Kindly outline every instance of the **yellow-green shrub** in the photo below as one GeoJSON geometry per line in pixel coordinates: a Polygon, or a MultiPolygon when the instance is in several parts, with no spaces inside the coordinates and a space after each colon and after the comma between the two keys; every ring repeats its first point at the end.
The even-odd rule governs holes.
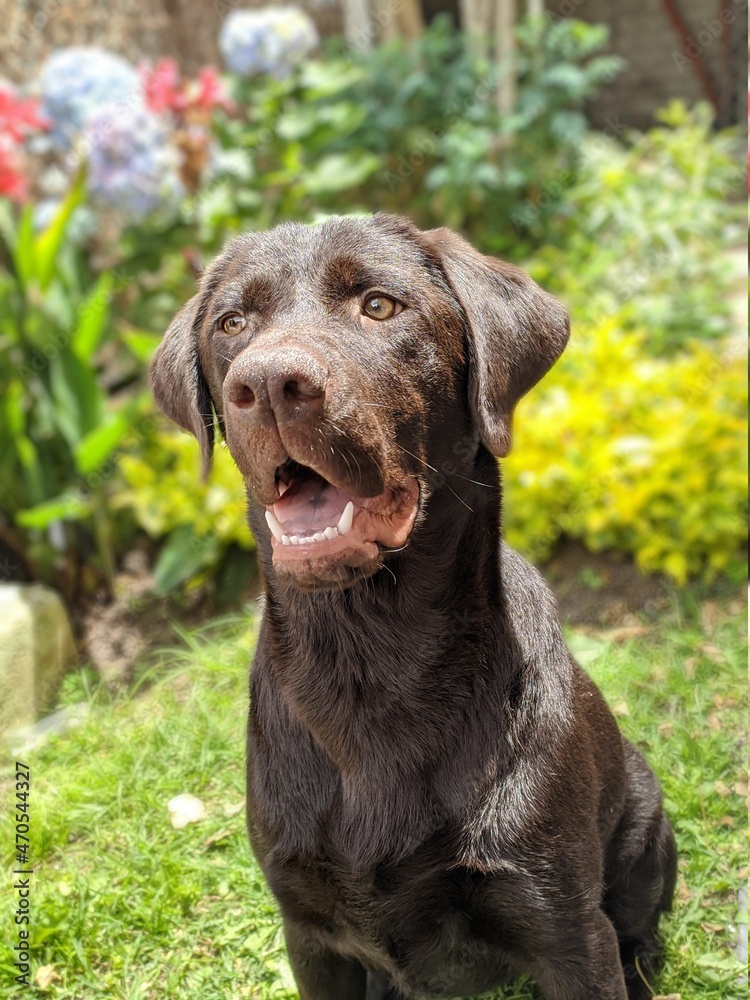
{"type": "Polygon", "coordinates": [[[129,509],[139,526],[154,539],[167,538],[154,569],[157,591],[166,592],[181,583],[217,566],[230,550],[254,550],[255,544],[246,521],[246,504],[242,479],[224,443],[217,443],[211,474],[205,483],[200,477],[201,461],[197,441],[180,430],[157,430],[138,452],[120,456],[119,465],[124,485],[112,499],[115,506],[129,509]]]}
{"type": "Polygon", "coordinates": [[[747,535],[747,389],[744,354],[738,342],[711,350],[696,343],[670,359],[649,356],[647,334],[621,333],[616,317],[574,339],[559,364],[518,408],[513,452],[504,464],[506,534],[510,543],[537,560],[548,555],[559,536],[579,538],[592,550],[614,548],[632,553],[643,570],[664,572],[682,583],[690,576],[714,577],[719,571],[740,567],[738,552],[747,535]]]}

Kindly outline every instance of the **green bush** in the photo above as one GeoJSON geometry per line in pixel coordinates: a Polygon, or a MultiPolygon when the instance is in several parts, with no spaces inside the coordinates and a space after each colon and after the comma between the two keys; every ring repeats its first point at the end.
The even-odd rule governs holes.
{"type": "Polygon", "coordinates": [[[216,236],[248,225],[261,229],[288,218],[311,219],[321,212],[386,210],[407,213],[421,226],[447,225],[460,228],[484,249],[520,254],[523,245],[508,221],[515,208],[561,172],[574,176],[578,149],[587,126],[582,107],[619,68],[619,59],[596,54],[606,45],[607,29],[572,20],[525,19],[518,27],[518,100],[515,112],[501,120],[493,103],[498,71],[473,53],[467,39],[445,18],[437,18],[417,42],[394,41],[354,60],[348,55],[308,64],[284,80],[234,81],[235,95],[246,116],[217,121],[217,131],[226,154],[226,170],[192,206],[201,235],[210,245],[216,236]]]}
{"type": "MultiPolygon", "coordinates": [[[[535,278],[565,300],[576,320],[597,323],[600,317],[617,315],[627,329],[648,331],[643,347],[650,354],[669,354],[691,339],[718,339],[728,332],[731,307],[729,294],[736,277],[719,248],[744,242],[746,218],[742,197],[745,173],[739,166],[738,130],[712,131],[713,111],[707,104],[690,110],[677,101],[658,115],[663,124],[644,133],[629,131],[618,141],[591,133],[582,144],[579,180],[568,189],[556,223],[544,226],[550,243],[535,255],[530,267],[535,278]]],[[[524,207],[529,224],[533,224],[533,205],[524,207]]]]}
{"type": "Polygon", "coordinates": [[[747,536],[747,387],[744,357],[738,341],[715,353],[697,343],[676,359],[650,358],[646,333],[623,333],[614,318],[574,339],[559,364],[518,408],[513,454],[503,463],[506,487],[505,515],[507,537],[512,544],[536,560],[547,557],[560,536],[579,538],[592,550],[615,549],[633,554],[642,570],[664,572],[682,584],[690,575],[713,579],[720,572],[742,573],[744,564],[738,553],[747,536]]]}
{"type": "Polygon", "coordinates": [[[116,558],[115,523],[106,505],[103,484],[110,476],[113,453],[128,435],[138,434],[139,406],[137,396],[114,396],[103,377],[101,350],[112,335],[111,303],[128,279],[122,272],[93,274],[81,255],[65,237],[70,217],[83,195],[80,178],[48,227],[35,235],[31,207],[26,206],[16,223],[6,203],[0,203],[0,379],[4,389],[0,425],[0,477],[3,483],[3,507],[0,517],[0,540],[19,560],[28,575],[57,585],[68,598],[112,578],[116,558]]]}
{"type": "Polygon", "coordinates": [[[118,465],[122,484],[113,497],[114,508],[128,513],[144,532],[163,544],[154,571],[157,594],[164,594],[185,583],[211,583],[220,603],[226,603],[240,593],[254,574],[254,560],[246,555],[256,547],[246,521],[246,504],[242,479],[223,441],[216,447],[211,472],[206,482],[200,478],[201,461],[197,442],[186,434],[159,424],[157,429],[141,447],[119,455],[118,465]]]}

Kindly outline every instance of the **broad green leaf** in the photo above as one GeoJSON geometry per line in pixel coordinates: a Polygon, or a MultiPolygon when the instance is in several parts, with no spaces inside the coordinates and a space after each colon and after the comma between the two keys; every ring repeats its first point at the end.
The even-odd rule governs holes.
{"type": "Polygon", "coordinates": [[[318,194],[333,193],[357,187],[382,166],[380,158],[372,154],[348,153],[344,154],[331,154],[322,158],[305,177],[303,173],[302,186],[308,194],[318,194]]]}
{"type": "Polygon", "coordinates": [[[365,70],[353,64],[347,60],[311,61],[303,66],[301,74],[301,83],[308,91],[308,98],[313,99],[332,96],[351,87],[362,80],[365,75],[365,70]]]}
{"type": "Polygon", "coordinates": [[[90,515],[89,506],[71,492],[36,505],[31,508],[18,512],[16,520],[19,525],[29,528],[44,529],[54,522],[59,521],[72,521],[84,519],[90,515]]]}
{"type": "Polygon", "coordinates": [[[23,209],[20,216],[13,249],[13,259],[16,272],[24,288],[29,282],[33,274],[35,261],[34,248],[33,212],[32,204],[28,204],[23,209]]]}
{"type": "Polygon", "coordinates": [[[129,329],[122,332],[121,338],[130,351],[137,360],[143,364],[147,364],[161,341],[162,335],[143,330],[133,329],[129,329]]]}
{"type": "Polygon", "coordinates": [[[28,492],[32,500],[41,500],[44,495],[43,474],[36,447],[30,438],[25,434],[21,434],[15,437],[15,447],[24,470],[28,492]]]}
{"type": "Polygon", "coordinates": [[[108,315],[113,280],[110,271],[102,274],[91,292],[81,305],[78,311],[76,326],[71,338],[71,346],[79,358],[84,362],[89,362],[98,347],[105,328],[108,315]]]}
{"type": "Polygon", "coordinates": [[[77,469],[84,475],[93,471],[103,464],[114,452],[132,425],[129,416],[122,411],[115,415],[103,425],[88,432],[74,449],[74,453],[77,469]]]}
{"type": "Polygon", "coordinates": [[[103,417],[103,395],[91,370],[71,351],[64,351],[50,362],[50,383],[55,406],[56,423],[72,450],[76,448],[84,436],[99,425],[103,417]]]}
{"type": "Polygon", "coordinates": [[[49,226],[36,237],[33,247],[34,269],[36,278],[42,290],[46,289],[55,273],[56,259],[71,216],[73,212],[83,199],[84,193],[84,172],[80,170],[72,187],[49,226]]]}
{"type": "Polygon", "coordinates": [[[191,525],[184,525],[173,531],[161,551],[154,569],[155,594],[163,595],[196,573],[204,564],[217,545],[217,540],[211,536],[195,536],[191,525]]]}

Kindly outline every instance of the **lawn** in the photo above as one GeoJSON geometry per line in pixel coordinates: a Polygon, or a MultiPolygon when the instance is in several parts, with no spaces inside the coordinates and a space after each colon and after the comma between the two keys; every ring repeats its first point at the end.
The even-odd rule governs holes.
{"type": "MultiPolygon", "coordinates": [[[[110,698],[85,669],[66,680],[63,701],[90,701],[90,714],[84,724],[27,755],[32,775],[30,810],[32,837],[31,915],[33,972],[42,967],[47,989],[15,987],[9,949],[3,952],[0,993],[83,999],[99,997],[144,1000],[191,996],[204,1000],[292,998],[296,995],[284,955],[276,910],[248,848],[244,827],[244,729],[247,704],[247,666],[254,640],[256,620],[252,611],[242,620],[225,620],[182,636],[186,647],[165,652],[141,677],[127,697],[110,698]],[[192,793],[205,803],[205,819],[180,829],[172,828],[167,803],[181,793],[192,793]]],[[[747,877],[746,834],[746,622],[741,601],[676,590],[670,610],[634,629],[638,636],[622,642],[622,633],[570,632],[572,648],[603,689],[626,734],[642,745],[663,783],[668,811],[675,822],[680,852],[680,878],[675,909],[666,924],[667,968],[655,992],[680,995],[683,1000],[730,1000],[748,996],[733,952],[738,922],[737,888],[747,877]]],[[[2,773],[2,844],[9,862],[11,785],[7,768],[2,773]]],[[[18,940],[12,917],[15,895],[7,892],[1,919],[5,941],[18,940]]],[[[501,993],[508,1000],[528,1000],[536,995],[530,986],[501,993]]]]}

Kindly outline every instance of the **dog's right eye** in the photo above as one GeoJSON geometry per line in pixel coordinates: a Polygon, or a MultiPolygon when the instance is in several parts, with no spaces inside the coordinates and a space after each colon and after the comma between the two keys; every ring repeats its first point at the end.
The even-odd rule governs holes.
{"type": "Polygon", "coordinates": [[[391,298],[381,294],[371,294],[365,300],[362,306],[362,312],[372,319],[381,320],[389,319],[402,311],[403,307],[400,303],[391,298]]]}
{"type": "Polygon", "coordinates": [[[246,327],[246,319],[242,316],[238,314],[229,314],[221,319],[219,324],[221,331],[230,336],[239,334],[246,327]]]}

